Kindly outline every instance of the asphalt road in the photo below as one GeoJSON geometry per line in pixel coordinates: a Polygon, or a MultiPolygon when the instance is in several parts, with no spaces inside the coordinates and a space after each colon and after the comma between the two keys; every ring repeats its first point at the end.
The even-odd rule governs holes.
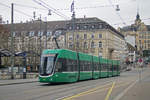
{"type": "MultiPolygon", "coordinates": [[[[37,82],[33,83],[18,84],[10,85],[0,86],[0,100],[136,100],[138,99],[132,97],[137,97],[139,93],[142,92],[136,86],[138,87],[143,86],[144,90],[143,92],[148,92],[150,93],[149,89],[146,90],[145,88],[149,88],[150,86],[149,87],[145,87],[145,86],[149,86],[145,83],[150,82],[150,80],[148,79],[150,75],[150,69],[143,69],[141,74],[138,73],[140,72],[136,69],[131,71],[125,72],[122,73],[121,76],[116,77],[108,78],[93,80],[82,81],[80,82],[68,84],[45,84],[37,82]],[[138,89],[140,92],[139,92],[136,90],[138,89]],[[137,93],[135,94],[135,90],[137,93]],[[134,94],[130,94],[133,93],[134,93],[134,94]],[[132,98],[134,99],[129,99],[132,98]]],[[[149,100],[147,95],[142,95],[146,99],[140,99],[143,100],[149,100]]]]}

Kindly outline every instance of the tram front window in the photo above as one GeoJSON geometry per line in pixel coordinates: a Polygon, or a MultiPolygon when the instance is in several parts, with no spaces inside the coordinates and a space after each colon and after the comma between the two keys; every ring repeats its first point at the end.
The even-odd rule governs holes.
{"type": "Polygon", "coordinates": [[[40,75],[44,75],[44,76],[52,74],[55,61],[56,57],[55,55],[50,55],[52,56],[42,56],[41,59],[40,71],[40,75]]]}

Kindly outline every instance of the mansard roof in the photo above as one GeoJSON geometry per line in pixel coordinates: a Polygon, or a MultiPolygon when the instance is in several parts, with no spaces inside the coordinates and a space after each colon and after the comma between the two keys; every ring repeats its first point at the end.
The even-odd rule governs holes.
{"type": "MultiPolygon", "coordinates": [[[[88,27],[91,29],[93,28],[94,29],[101,29],[99,28],[102,27],[104,29],[109,29],[118,34],[122,37],[124,38],[124,36],[114,28],[106,22],[96,17],[93,17],[89,18],[76,18],[75,20],[75,24],[79,25],[83,24],[87,24],[91,26],[88,27]],[[99,25],[100,25],[102,26],[98,26],[99,25]],[[93,27],[94,24],[94,28],[93,27]]],[[[14,29],[13,27],[14,31],[18,34],[19,37],[20,33],[21,32],[23,31],[28,32],[33,31],[37,34],[40,29],[40,25],[41,27],[41,31],[45,31],[46,27],[46,22],[45,22],[38,20],[36,21],[32,21],[24,23],[18,23],[14,24],[14,29]]],[[[72,20],[63,20],[61,21],[48,21],[47,24],[47,30],[50,31],[54,31],[56,29],[68,29],[67,26],[67,25],[71,25],[72,24],[72,20]]],[[[6,26],[10,31],[11,24],[5,24],[5,28],[6,26]]],[[[44,33],[45,35],[45,32],[44,33]]]]}

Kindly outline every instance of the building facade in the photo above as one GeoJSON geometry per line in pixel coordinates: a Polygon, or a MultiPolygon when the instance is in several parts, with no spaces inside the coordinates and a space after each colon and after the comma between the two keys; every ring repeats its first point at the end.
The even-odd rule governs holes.
{"type": "MultiPolygon", "coordinates": [[[[57,37],[57,41],[60,47],[60,48],[64,48],[65,40],[64,42],[65,33],[64,29],[67,22],[68,21],[57,21],[45,22],[38,20],[37,21],[33,21],[24,23],[18,23],[14,24],[13,29],[13,43],[14,53],[26,51],[29,52],[33,52],[35,53],[31,53],[27,54],[26,60],[27,66],[30,66],[32,70],[37,71],[40,63],[40,56],[39,56],[42,52],[43,49],[56,49],[57,47],[53,38],[54,36],[57,37]]],[[[11,51],[11,35],[10,31],[11,27],[11,24],[3,24],[5,28],[9,29],[8,30],[8,33],[5,34],[9,34],[8,42],[8,46],[4,49],[7,49],[11,51]]],[[[22,57],[15,57],[15,65],[19,66],[23,66],[23,61],[22,57]]],[[[8,58],[7,66],[9,66],[11,60],[8,60],[11,58],[8,58]]]]}
{"type": "Polygon", "coordinates": [[[120,29],[119,28],[120,32],[124,34],[124,36],[131,35],[129,36],[134,36],[135,38],[135,47],[136,47],[139,54],[142,54],[142,51],[145,50],[150,50],[150,25],[146,25],[141,21],[139,13],[137,13],[136,19],[134,24],[133,24],[129,26],[124,27],[120,29]]]}
{"type": "Polygon", "coordinates": [[[104,58],[114,59],[118,59],[119,60],[121,56],[125,51],[125,47],[126,43],[125,44],[124,36],[119,32],[114,29],[114,28],[104,21],[101,20],[95,17],[91,18],[80,18],[76,19],[68,24],[67,23],[66,40],[66,48],[77,51],[82,52],[88,53],[96,56],[100,56],[104,58]]]}

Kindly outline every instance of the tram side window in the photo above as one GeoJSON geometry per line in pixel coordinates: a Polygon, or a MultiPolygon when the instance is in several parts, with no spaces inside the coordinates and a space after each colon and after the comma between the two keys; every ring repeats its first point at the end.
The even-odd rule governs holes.
{"type": "Polygon", "coordinates": [[[84,61],[84,71],[88,71],[88,68],[87,61],[84,61]]]}
{"type": "Polygon", "coordinates": [[[101,63],[101,71],[104,71],[104,64],[101,63]]]}
{"type": "Polygon", "coordinates": [[[118,65],[114,65],[113,67],[114,71],[117,71],[118,69],[118,65]]]}
{"type": "Polygon", "coordinates": [[[80,61],[80,71],[84,71],[84,67],[83,69],[84,65],[83,61],[80,61]]]}
{"type": "Polygon", "coordinates": [[[80,61],[80,71],[91,71],[91,62],[89,61],[80,61]]]}
{"type": "Polygon", "coordinates": [[[69,59],[68,58],[66,62],[68,63],[66,63],[67,69],[67,71],[72,71],[70,72],[77,71],[77,65],[76,60],[69,59]]]}
{"type": "Polygon", "coordinates": [[[110,64],[107,64],[107,70],[110,71],[110,64]]]}
{"type": "Polygon", "coordinates": [[[116,71],[116,67],[118,66],[114,65],[113,66],[113,71],[116,71]]]}
{"type": "Polygon", "coordinates": [[[107,71],[107,64],[102,64],[101,69],[103,71],[107,71]]]}
{"type": "Polygon", "coordinates": [[[112,63],[110,66],[110,71],[115,70],[113,69],[114,65],[112,63]]]}
{"type": "Polygon", "coordinates": [[[72,65],[73,71],[77,71],[77,61],[76,60],[72,60],[72,65]]]}
{"type": "Polygon", "coordinates": [[[66,63],[67,67],[67,71],[72,71],[72,63],[69,58],[68,60],[67,58],[67,65],[66,63]]]}
{"type": "Polygon", "coordinates": [[[88,61],[88,65],[89,69],[88,71],[91,71],[91,63],[92,62],[88,61]]]}
{"type": "Polygon", "coordinates": [[[99,69],[99,63],[97,61],[95,64],[95,71],[98,71],[99,69]]]}
{"type": "Polygon", "coordinates": [[[89,61],[87,61],[87,71],[91,71],[91,62],[89,61]]]}
{"type": "Polygon", "coordinates": [[[94,71],[96,71],[96,62],[93,62],[94,67],[94,71]]]}
{"type": "Polygon", "coordinates": [[[67,71],[66,70],[66,66],[65,59],[61,58],[59,58],[56,63],[55,70],[57,72],[67,71]]]}

